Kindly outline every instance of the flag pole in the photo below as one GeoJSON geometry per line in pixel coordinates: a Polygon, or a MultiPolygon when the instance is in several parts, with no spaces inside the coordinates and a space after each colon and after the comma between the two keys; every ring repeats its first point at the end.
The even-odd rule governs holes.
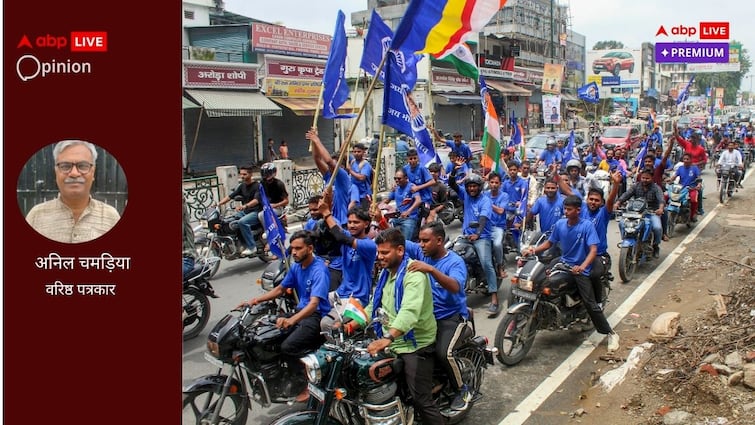
{"type": "MultiPolygon", "coordinates": [[[[337,163],[340,166],[345,156],[347,150],[346,148],[350,145],[351,139],[362,116],[365,108],[364,107],[369,99],[379,78],[378,78],[390,53],[390,51],[386,51],[375,73],[375,76],[372,80],[367,92],[362,106],[359,111],[357,116],[354,121],[348,135],[346,142],[341,147],[337,163]]],[[[334,171],[331,176],[326,186],[323,191],[327,191],[331,189],[334,183],[337,172],[334,171]]]]}
{"type": "Polygon", "coordinates": [[[378,187],[379,179],[379,170],[381,165],[382,155],[383,141],[385,136],[386,126],[385,124],[382,124],[377,153],[375,168],[373,172],[372,191],[372,200],[370,208],[370,211],[372,211],[376,204],[376,196],[378,187]]]}
{"type": "MultiPolygon", "coordinates": [[[[312,126],[316,131],[317,127],[317,123],[319,116],[320,108],[323,98],[325,85],[324,84],[324,77],[321,84],[321,88],[319,94],[317,103],[315,107],[313,122],[312,126]]],[[[312,142],[310,141],[308,149],[309,152],[312,152],[312,142]]]]}

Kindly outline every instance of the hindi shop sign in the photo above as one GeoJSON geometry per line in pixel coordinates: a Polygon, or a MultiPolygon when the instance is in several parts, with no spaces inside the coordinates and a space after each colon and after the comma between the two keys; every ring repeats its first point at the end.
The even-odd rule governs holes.
{"type": "Polygon", "coordinates": [[[265,58],[267,77],[297,78],[304,79],[309,79],[321,81],[323,77],[325,66],[325,62],[304,62],[281,60],[265,58]]]}
{"type": "Polygon", "coordinates": [[[475,92],[475,81],[471,78],[451,72],[445,72],[434,69],[432,71],[432,81],[431,83],[434,90],[445,92],[475,92]]]}
{"type": "Polygon", "coordinates": [[[183,61],[183,79],[184,87],[189,88],[224,88],[247,89],[255,89],[259,88],[257,77],[257,73],[258,65],[239,63],[222,63],[206,61],[188,61],[183,61]]]}
{"type": "Polygon", "coordinates": [[[656,63],[729,63],[729,43],[681,42],[673,43],[655,43],[655,59],[656,63]]]}
{"type": "Polygon", "coordinates": [[[308,98],[318,98],[322,84],[320,80],[294,79],[288,79],[267,77],[265,80],[265,92],[266,96],[275,97],[308,98]]]}
{"type": "Polygon", "coordinates": [[[289,56],[308,57],[324,59],[328,57],[332,37],[330,35],[312,32],[293,29],[282,26],[260,23],[253,23],[251,26],[252,32],[250,41],[252,50],[256,52],[280,54],[289,56]]]}

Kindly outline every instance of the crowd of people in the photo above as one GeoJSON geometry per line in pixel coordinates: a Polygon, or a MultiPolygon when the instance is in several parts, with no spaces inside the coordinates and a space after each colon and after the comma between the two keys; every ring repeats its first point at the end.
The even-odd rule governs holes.
{"type": "MultiPolygon", "coordinates": [[[[340,163],[324,147],[314,128],[305,135],[312,145],[313,159],[328,186],[322,194],[309,199],[309,221],[289,238],[290,257],[295,261],[281,285],[264,295],[245,301],[252,305],[281,296],[286,288],[296,288],[300,300],[294,315],[279,318],[277,326],[290,330],[283,350],[295,354],[316,348],[320,341],[320,331],[342,327],[348,334],[368,323],[344,320],[344,311],[353,300],[364,306],[368,318],[374,318],[380,308],[389,319],[376,327],[378,338],[368,346],[371,354],[389,347],[404,360],[404,373],[416,407],[424,423],[440,423],[440,413],[431,396],[433,361],[439,361],[453,378],[458,392],[451,408],[464,409],[471,397],[452,356],[453,346],[472,331],[472,312],[467,306],[465,288],[468,270],[461,256],[445,248],[446,232],[438,217],[450,196],[458,196],[464,208],[461,232],[472,243],[484,270],[490,298],[487,314],[495,318],[508,298],[499,299],[499,291],[508,287],[503,242],[506,232],[519,232],[536,223],[548,237],[546,242],[530,249],[529,253],[539,253],[557,244],[562,249],[561,261],[571,266],[577,286],[597,332],[608,335],[608,351],[619,350],[619,338],[605,318],[597,284],[600,276],[611,268],[607,231],[613,213],[631,198],[644,198],[653,212],[651,222],[655,236],[654,255],[657,259],[667,226],[665,181],[676,178],[691,188],[692,222],[702,213],[700,167],[709,160],[698,133],[683,137],[674,127],[674,135],[666,142],[658,131],[648,132],[641,145],[641,157],[631,159],[620,149],[603,149],[598,139],[581,157],[566,151],[553,139],[538,158],[520,158],[505,150],[500,172],[488,170],[483,176],[470,168],[471,151],[458,132],[445,142],[451,151],[449,164],[420,164],[416,148],[406,147],[406,164],[395,171],[395,182],[386,198],[378,202],[371,186],[376,172],[370,162],[368,149],[358,142],[340,163]],[[610,172],[610,190],[604,191],[585,173],[588,165],[610,172]],[[550,170],[540,188],[530,169],[544,164],[550,170]],[[668,157],[676,144],[685,151],[679,164],[672,164],[668,157]],[[388,219],[391,203],[395,203],[395,217],[388,219]],[[563,164],[565,155],[573,158],[563,164]]],[[[244,226],[259,221],[259,196],[250,179],[251,169],[241,167],[242,184],[219,204],[225,204],[238,193],[245,199],[237,211],[244,226]]],[[[284,186],[280,187],[265,165],[262,184],[274,208],[285,206],[289,199],[284,186]]],[[[729,139],[718,163],[742,164],[736,144],[729,139]]],[[[248,240],[250,250],[255,241],[248,240]]]]}

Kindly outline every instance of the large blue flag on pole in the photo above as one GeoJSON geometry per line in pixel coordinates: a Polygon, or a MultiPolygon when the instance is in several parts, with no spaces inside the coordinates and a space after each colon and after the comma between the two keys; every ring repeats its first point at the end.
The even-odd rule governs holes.
{"type": "Polygon", "coordinates": [[[579,98],[589,103],[593,103],[594,104],[599,102],[599,93],[598,86],[595,82],[591,82],[577,89],[577,94],[579,98]]]}
{"type": "MultiPolygon", "coordinates": [[[[360,68],[370,75],[374,75],[381,62],[383,57],[390,48],[393,37],[393,32],[384,22],[374,9],[373,10],[369,29],[364,41],[364,48],[360,68]]],[[[406,84],[411,88],[415,85],[417,78],[416,63],[422,59],[422,55],[415,55],[413,52],[394,50],[401,73],[406,84]]],[[[385,82],[385,65],[378,77],[381,82],[385,82]]]]}
{"type": "Polygon", "coordinates": [[[328,119],[353,118],[357,114],[337,114],[338,109],[345,103],[349,96],[349,90],[345,75],[345,65],[347,49],[347,41],[344,26],[345,14],[339,9],[333,38],[331,44],[330,54],[326,63],[323,79],[323,117],[328,119]]]}
{"type": "Polygon", "coordinates": [[[272,253],[281,259],[285,259],[285,240],[286,234],[283,226],[272,208],[266,195],[262,184],[259,185],[260,195],[260,199],[263,209],[263,220],[266,227],[265,231],[267,235],[267,241],[271,253],[272,253]]]}
{"type": "Polygon", "coordinates": [[[420,162],[423,166],[435,161],[440,162],[436,154],[430,133],[426,126],[422,113],[412,96],[411,88],[404,78],[401,65],[397,62],[397,56],[401,52],[389,51],[385,66],[385,83],[383,105],[383,114],[382,123],[414,138],[420,162]]]}
{"type": "Polygon", "coordinates": [[[692,85],[694,81],[695,75],[693,74],[685,87],[680,93],[675,104],[678,105],[684,102],[689,96],[689,92],[692,85]]]}

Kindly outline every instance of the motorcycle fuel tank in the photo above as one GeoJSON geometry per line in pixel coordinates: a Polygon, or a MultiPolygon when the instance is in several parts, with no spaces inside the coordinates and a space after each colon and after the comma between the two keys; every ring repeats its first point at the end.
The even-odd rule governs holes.
{"type": "Polygon", "coordinates": [[[363,352],[356,355],[352,358],[353,366],[348,371],[348,378],[354,388],[361,388],[366,390],[375,388],[398,379],[402,372],[403,361],[391,355],[384,353],[379,353],[374,357],[367,353],[363,352]]]}

